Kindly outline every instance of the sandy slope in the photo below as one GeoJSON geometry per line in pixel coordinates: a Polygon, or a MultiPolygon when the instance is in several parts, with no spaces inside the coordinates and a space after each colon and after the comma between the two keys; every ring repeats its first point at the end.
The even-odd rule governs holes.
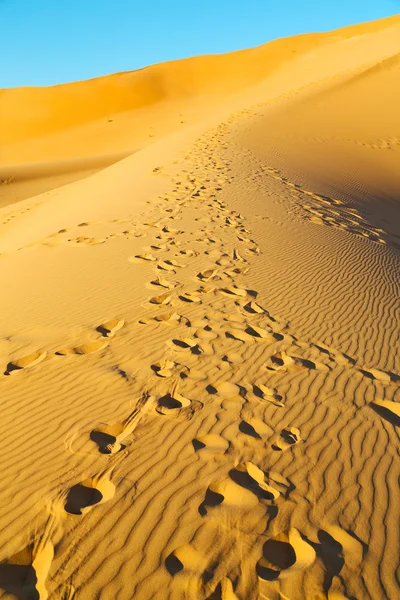
{"type": "MultiPolygon", "coordinates": [[[[2,445],[0,503],[0,597],[54,599],[282,599],[397,598],[399,555],[398,454],[400,413],[398,188],[400,123],[397,109],[399,90],[400,17],[324,35],[298,39],[298,54],[289,60],[294,41],[276,42],[281,58],[270,70],[262,62],[268,46],[248,52],[255,62],[247,77],[242,54],[232,55],[225,89],[218,68],[227,58],[207,58],[191,71],[191,97],[184,100],[202,107],[191,125],[167,124],[161,138],[95,175],[1,209],[0,264],[2,281],[0,351],[4,375],[0,377],[2,445]],[[214,89],[217,79],[219,98],[198,101],[199,87],[214,89]],[[214,60],[218,77],[207,79],[214,60]],[[240,74],[234,89],[234,61],[240,74]]],[[[32,139],[20,140],[21,164],[35,162],[41,124],[32,122],[32,139]]],[[[95,155],[84,134],[76,156],[57,154],[57,160],[87,160],[95,155]]],[[[43,138],[67,139],[69,120],[56,133],[50,121],[43,138]]],[[[187,82],[185,62],[174,64],[174,81],[187,82]]],[[[113,139],[102,154],[128,150],[113,139]]],[[[179,110],[183,98],[168,98],[179,110]]],[[[81,84],[85,99],[91,83],[81,84]]],[[[138,149],[134,130],[131,149],[138,149]]]]}
{"type": "MultiPolygon", "coordinates": [[[[45,88],[21,88],[0,90],[0,206],[39,194],[83,177],[119,160],[121,156],[136,152],[179,129],[185,129],[209,116],[212,112],[226,107],[228,97],[247,102],[249,88],[259,85],[283,71],[279,86],[282,92],[326,76],[331,68],[335,72],[360,60],[367,62],[369,53],[374,61],[381,52],[389,52],[390,39],[396,36],[395,29],[376,44],[380,48],[371,48],[357,35],[376,34],[383,29],[378,21],[359,26],[346,28],[327,34],[312,34],[277,40],[260,47],[224,55],[195,57],[190,59],[159,64],[137,71],[116,74],[91,80],[45,88]],[[313,52],[319,50],[320,60],[310,61],[313,52]],[[292,67],[300,57],[300,70],[292,67]],[[332,45],[339,54],[332,53],[332,45]],[[302,63],[302,57],[306,57],[306,64],[302,63]],[[346,43],[338,46],[337,41],[346,43]],[[361,46],[363,55],[359,55],[361,46]]],[[[263,97],[275,97],[277,89],[275,85],[264,91],[263,97]]],[[[396,22],[397,16],[385,20],[385,28],[396,22]]]]}

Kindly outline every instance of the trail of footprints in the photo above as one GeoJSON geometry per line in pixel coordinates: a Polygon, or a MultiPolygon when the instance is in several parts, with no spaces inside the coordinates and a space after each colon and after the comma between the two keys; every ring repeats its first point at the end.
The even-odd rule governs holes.
{"type": "MultiPolygon", "coordinates": [[[[367,239],[376,243],[386,245],[385,230],[373,226],[354,208],[350,208],[341,200],[318,194],[306,189],[299,184],[289,181],[279,169],[263,164],[251,151],[241,148],[242,154],[248,154],[247,158],[256,166],[255,175],[260,176],[266,176],[275,179],[285,186],[290,194],[296,201],[296,206],[300,206],[306,213],[306,219],[315,224],[336,228],[367,239]]],[[[347,140],[367,147],[392,150],[399,142],[398,138],[393,137],[386,140],[379,140],[369,143],[347,140]]],[[[259,110],[265,107],[262,103],[252,109],[244,110],[241,114],[249,114],[253,116],[262,116],[259,110]]],[[[231,123],[236,119],[232,118],[231,123]]]]}
{"type": "MultiPolygon", "coordinates": [[[[164,327],[167,339],[163,358],[148,365],[151,375],[149,385],[123,420],[93,428],[89,436],[99,457],[99,471],[64,491],[52,501],[44,528],[23,551],[0,564],[0,583],[11,593],[28,590],[42,600],[47,599],[46,581],[54,555],[53,537],[55,529],[70,519],[82,519],[91,511],[110,501],[118,492],[113,482],[113,473],[128,454],[139,423],[148,418],[192,420],[205,403],[185,391],[185,379],[190,378],[206,389],[208,401],[224,407],[236,402],[243,407],[242,420],[237,423],[238,432],[270,453],[289,452],[306,442],[294,423],[274,431],[267,422],[254,416],[252,408],[262,403],[285,413],[285,398],[267,382],[276,372],[313,371],[326,378],[333,369],[345,369],[355,376],[366,377],[387,386],[399,382],[399,376],[358,365],[355,359],[322,344],[307,343],[296,338],[286,323],[270,313],[257,299],[257,291],[246,288],[245,276],[261,251],[246,227],[244,215],[230,209],[219,197],[219,192],[230,183],[229,165],[215,157],[216,146],[223,147],[223,135],[229,123],[218,127],[215,133],[202,137],[187,158],[194,163],[193,169],[183,172],[172,191],[157,199],[146,222],[136,227],[136,232],[124,231],[125,236],[154,232],[153,240],[136,255],[127,257],[133,269],[145,266],[149,271],[147,287],[151,291],[137,324],[150,329],[164,327]],[[242,361],[243,349],[254,348],[263,358],[263,366],[256,381],[237,381],[236,373],[242,361]],[[179,228],[180,218],[187,209],[198,213],[196,232],[187,233],[179,228]],[[207,364],[219,375],[212,384],[205,381],[207,364]],[[181,284],[181,270],[190,270],[189,285],[181,284]],[[173,217],[174,228],[167,221],[173,217]]],[[[212,532],[214,524],[229,514],[229,521],[239,529],[242,511],[253,513],[255,521],[266,516],[271,520],[296,491],[292,483],[277,472],[262,469],[251,461],[233,463],[226,478],[214,480],[205,491],[198,512],[212,532]]],[[[332,581],[341,571],[340,561],[362,560],[361,543],[345,531],[333,525],[329,530],[319,530],[317,541],[308,540],[295,527],[267,537],[260,555],[254,557],[254,569],[260,585],[287,578],[307,568],[319,557],[332,581]],[[338,558],[333,568],[326,548],[335,549],[338,558]]],[[[166,556],[165,569],[200,598],[237,599],[238,581],[230,580],[223,556],[204,557],[192,541],[166,556]]],[[[27,355],[10,359],[3,373],[7,376],[44,367],[49,360],[62,360],[63,356],[96,354],[101,357],[121,329],[130,325],[122,317],[101,322],[94,328],[97,338],[50,354],[42,349],[27,355]]],[[[232,443],[220,435],[209,433],[193,439],[193,454],[203,461],[229,462],[232,443]]],[[[400,425],[399,404],[383,398],[377,398],[370,406],[375,412],[395,425],[400,425]]],[[[379,235],[355,214],[347,225],[341,216],[340,226],[383,243],[379,235]]],[[[309,213],[326,224],[335,224],[330,200],[309,194],[315,201],[325,205],[321,214],[309,213]]],[[[240,537],[226,535],[226,556],[240,555],[240,537]]],[[[70,243],[92,244],[91,238],[69,238],[70,243]]],[[[270,170],[273,175],[282,179],[277,171],[270,170]]]]}
{"type": "MultiPolygon", "coordinates": [[[[386,245],[386,241],[384,237],[385,230],[373,226],[354,208],[347,207],[343,201],[312,192],[297,184],[290,181],[283,175],[279,169],[262,165],[258,165],[258,173],[275,179],[285,186],[290,194],[296,201],[296,206],[300,206],[306,212],[306,219],[312,223],[329,227],[333,227],[364,238],[376,243],[386,245]]],[[[257,160],[252,156],[255,162],[257,160]]]]}

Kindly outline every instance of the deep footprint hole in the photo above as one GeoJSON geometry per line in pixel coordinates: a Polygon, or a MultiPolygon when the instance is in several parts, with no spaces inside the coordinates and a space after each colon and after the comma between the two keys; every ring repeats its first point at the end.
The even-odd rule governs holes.
{"type": "Polygon", "coordinates": [[[170,575],[173,576],[183,570],[184,566],[178,558],[172,553],[166,558],[165,563],[166,568],[170,575]]]}
{"type": "Polygon", "coordinates": [[[192,444],[193,446],[195,451],[198,451],[202,449],[206,448],[206,444],[196,439],[194,439],[192,440],[192,444]]]}
{"type": "Polygon", "coordinates": [[[263,554],[264,558],[281,570],[287,569],[295,564],[296,560],[296,555],[294,549],[291,544],[278,540],[270,539],[265,542],[263,549],[263,554]]]}
{"type": "MultiPolygon", "coordinates": [[[[105,454],[111,454],[111,448],[117,441],[116,437],[101,431],[92,431],[90,434],[90,438],[98,447],[100,453],[105,454]]],[[[119,450],[119,452],[127,447],[121,443],[119,450]]]]}
{"type": "Polygon", "coordinates": [[[87,487],[81,484],[77,484],[70,489],[65,507],[65,511],[71,514],[78,515],[82,515],[82,509],[98,504],[102,499],[103,497],[99,489],[87,487]]]}
{"type": "Polygon", "coordinates": [[[182,403],[178,400],[173,397],[169,394],[166,394],[166,395],[161,398],[160,398],[158,402],[159,406],[170,409],[177,409],[182,408],[182,403]]]}
{"type": "Polygon", "coordinates": [[[209,394],[214,395],[218,394],[217,393],[217,389],[213,386],[210,383],[208,386],[207,384],[206,390],[209,394]]]}
{"type": "Polygon", "coordinates": [[[256,439],[261,439],[261,437],[252,425],[245,421],[242,421],[239,425],[239,430],[243,433],[252,437],[256,439]]]}

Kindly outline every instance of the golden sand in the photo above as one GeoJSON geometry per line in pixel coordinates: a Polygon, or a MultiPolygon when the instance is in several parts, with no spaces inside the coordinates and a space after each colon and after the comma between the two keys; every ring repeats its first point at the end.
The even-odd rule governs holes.
{"type": "Polygon", "coordinates": [[[399,597],[399,442],[400,360],[399,356],[400,16],[332,32],[284,39],[250,50],[156,65],[140,71],[48,88],[0,90],[2,168],[0,179],[0,266],[2,282],[0,348],[1,374],[0,598],[66,600],[166,600],[286,600],[391,599],[399,597]]]}

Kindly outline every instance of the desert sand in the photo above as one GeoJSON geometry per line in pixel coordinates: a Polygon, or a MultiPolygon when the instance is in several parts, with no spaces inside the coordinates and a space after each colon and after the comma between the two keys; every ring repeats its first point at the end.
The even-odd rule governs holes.
{"type": "Polygon", "coordinates": [[[2,285],[0,346],[1,374],[0,598],[52,600],[180,600],[283,600],[396,599],[399,595],[400,277],[400,16],[330,32],[277,40],[259,48],[218,56],[205,56],[51,88],[23,88],[0,90],[0,269],[2,285]]]}

